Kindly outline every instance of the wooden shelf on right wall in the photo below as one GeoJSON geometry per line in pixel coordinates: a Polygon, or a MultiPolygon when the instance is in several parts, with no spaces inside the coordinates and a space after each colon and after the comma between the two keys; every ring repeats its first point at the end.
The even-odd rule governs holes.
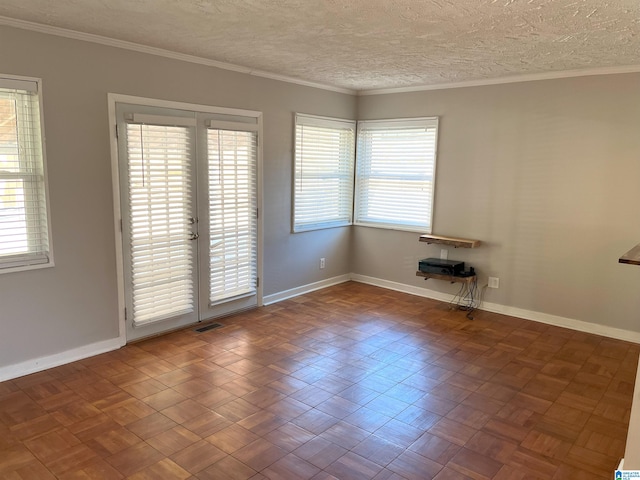
{"type": "Polygon", "coordinates": [[[636,265],[640,265],[640,243],[626,253],[621,257],[619,259],[619,263],[622,263],[636,265]]]}
{"type": "Polygon", "coordinates": [[[440,244],[452,246],[456,248],[475,248],[481,245],[481,241],[479,240],[458,238],[452,237],[433,235],[429,234],[425,234],[420,236],[419,241],[424,242],[430,244],[440,244]]]}
{"type": "Polygon", "coordinates": [[[422,277],[426,280],[432,278],[434,279],[448,281],[452,283],[464,283],[469,284],[473,283],[476,279],[476,275],[468,276],[464,277],[444,274],[427,273],[425,272],[417,271],[416,276],[422,277]]]}

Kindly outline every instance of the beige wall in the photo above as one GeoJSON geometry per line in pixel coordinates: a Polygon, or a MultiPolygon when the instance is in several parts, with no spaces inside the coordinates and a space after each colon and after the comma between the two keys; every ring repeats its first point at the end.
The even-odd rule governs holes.
{"type": "MultiPolygon", "coordinates": [[[[439,145],[433,233],[479,239],[485,244],[476,250],[449,249],[449,258],[468,262],[479,271],[482,286],[488,276],[500,277],[500,289],[487,291],[485,300],[499,304],[640,332],[640,267],[617,264],[618,257],[640,241],[640,74],[589,77],[388,95],[359,97],[358,119],[369,119],[440,115],[439,145]]],[[[458,288],[436,280],[425,281],[414,276],[419,258],[439,257],[441,246],[418,243],[418,234],[354,227],[352,272],[453,294],[458,288]]]]}
{"type": "Polygon", "coordinates": [[[0,26],[0,73],[43,78],[46,139],[55,261],[55,268],[0,275],[0,368],[117,337],[118,325],[115,245],[107,104],[107,92],[217,106],[256,110],[264,113],[264,291],[266,295],[349,272],[350,228],[343,228],[290,235],[293,114],[299,112],[355,119],[356,101],[355,97],[99,45],[0,26]],[[327,257],[327,268],[320,272],[317,265],[320,257],[327,257]]]}
{"type": "Polygon", "coordinates": [[[56,267],[0,276],[0,368],[117,337],[118,323],[115,249],[107,106],[107,92],[264,112],[264,294],[268,295],[351,272],[391,281],[453,293],[457,288],[430,279],[428,284],[414,276],[418,259],[438,255],[441,247],[417,243],[418,234],[358,227],[290,234],[293,112],[348,118],[368,119],[440,115],[440,128],[434,233],[481,239],[485,244],[477,250],[449,249],[449,258],[464,260],[478,269],[482,284],[488,275],[500,277],[500,289],[487,291],[486,300],[496,303],[640,332],[640,268],[617,264],[617,258],[640,239],[637,207],[640,203],[640,75],[604,76],[402,94],[355,97],[99,45],[0,26],[0,73],[43,78],[51,207],[56,267]],[[319,271],[318,258],[327,258],[327,269],[319,271]]]}

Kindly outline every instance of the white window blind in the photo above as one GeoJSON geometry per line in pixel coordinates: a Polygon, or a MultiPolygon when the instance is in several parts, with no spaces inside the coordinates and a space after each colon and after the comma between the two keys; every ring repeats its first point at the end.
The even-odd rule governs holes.
{"type": "Polygon", "coordinates": [[[238,296],[255,294],[257,286],[257,234],[257,193],[255,188],[257,172],[257,132],[251,131],[216,129],[213,121],[212,128],[208,130],[208,177],[209,201],[210,243],[209,247],[210,303],[215,304],[238,296]]]}
{"type": "Polygon", "coordinates": [[[295,119],[296,127],[295,146],[293,228],[293,232],[347,225],[352,223],[355,134],[355,122],[298,114],[295,119]]]}
{"type": "Polygon", "coordinates": [[[37,81],[0,78],[0,273],[35,266],[43,266],[52,264],[47,204],[46,179],[41,128],[41,115],[37,81]]]}
{"type": "Polygon", "coordinates": [[[411,230],[430,233],[432,225],[433,204],[438,122],[438,118],[420,118],[379,121],[364,121],[358,123],[358,134],[355,213],[355,224],[360,225],[411,230]]]}
{"type": "Polygon", "coordinates": [[[147,324],[194,311],[193,276],[194,271],[190,221],[192,214],[192,185],[190,156],[192,128],[178,126],[127,124],[127,139],[130,213],[130,243],[133,308],[133,320],[136,325],[147,324]]]}

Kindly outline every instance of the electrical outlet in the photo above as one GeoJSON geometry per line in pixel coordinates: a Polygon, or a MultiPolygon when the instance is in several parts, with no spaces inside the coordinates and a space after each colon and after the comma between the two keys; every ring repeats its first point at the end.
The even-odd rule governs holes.
{"type": "Polygon", "coordinates": [[[323,256],[321,259],[320,257],[319,267],[320,269],[324,269],[325,267],[325,259],[323,256]]]}
{"type": "Polygon", "coordinates": [[[499,288],[499,278],[497,277],[489,277],[488,280],[488,287],[491,288],[495,288],[495,289],[499,288]]]}
{"type": "Polygon", "coordinates": [[[449,259],[448,258],[448,250],[446,249],[441,249],[440,255],[440,259],[445,260],[449,259]]]}

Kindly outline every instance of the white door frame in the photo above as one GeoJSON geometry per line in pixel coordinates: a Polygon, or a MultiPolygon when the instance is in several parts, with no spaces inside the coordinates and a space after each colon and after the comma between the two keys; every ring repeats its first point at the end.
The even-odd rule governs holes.
{"type": "MultiPolygon", "coordinates": [[[[146,106],[193,111],[216,114],[233,115],[256,118],[258,127],[257,168],[257,201],[259,214],[258,221],[257,256],[257,278],[262,280],[263,264],[262,258],[263,244],[263,188],[262,135],[263,131],[262,112],[247,110],[154,99],[121,94],[108,93],[108,108],[111,162],[114,216],[114,223],[116,258],[119,338],[121,345],[126,344],[125,295],[123,237],[121,225],[120,176],[118,157],[118,142],[116,126],[116,103],[123,103],[146,106]]],[[[263,306],[263,281],[259,281],[257,289],[257,306],[263,306]]]]}

